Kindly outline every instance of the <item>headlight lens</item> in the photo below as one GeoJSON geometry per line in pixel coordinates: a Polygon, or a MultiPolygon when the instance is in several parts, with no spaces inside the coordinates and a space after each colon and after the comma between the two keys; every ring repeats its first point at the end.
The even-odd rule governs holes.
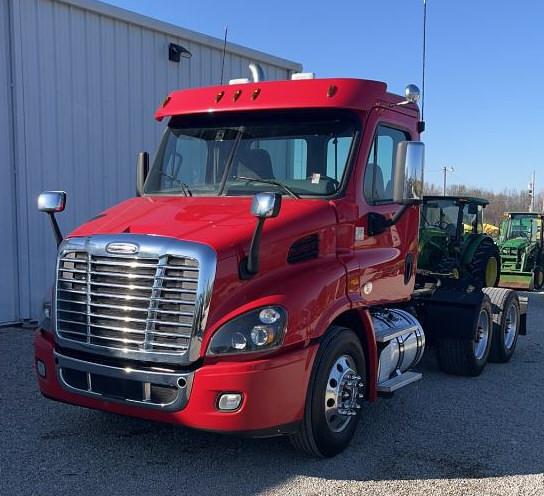
{"type": "Polygon", "coordinates": [[[286,325],[287,317],[285,310],[280,307],[267,307],[254,310],[237,317],[225,324],[214,334],[209,345],[207,355],[229,354],[265,351],[278,347],[282,343],[286,325]]]}

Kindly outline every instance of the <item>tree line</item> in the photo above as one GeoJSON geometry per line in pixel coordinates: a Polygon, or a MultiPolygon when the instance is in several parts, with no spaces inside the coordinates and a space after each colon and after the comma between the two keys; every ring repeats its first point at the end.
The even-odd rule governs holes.
{"type": "MultiPolygon", "coordinates": [[[[472,196],[486,199],[490,202],[484,211],[484,222],[498,226],[502,217],[504,212],[515,211],[523,212],[528,210],[530,202],[529,194],[527,190],[520,191],[506,188],[502,191],[498,193],[488,189],[468,186],[460,184],[453,184],[447,187],[447,194],[458,196],[472,196]]],[[[442,195],[443,192],[441,187],[430,183],[425,183],[425,194],[430,195],[442,195]]],[[[544,191],[542,191],[535,196],[535,211],[544,211],[544,191]]]]}

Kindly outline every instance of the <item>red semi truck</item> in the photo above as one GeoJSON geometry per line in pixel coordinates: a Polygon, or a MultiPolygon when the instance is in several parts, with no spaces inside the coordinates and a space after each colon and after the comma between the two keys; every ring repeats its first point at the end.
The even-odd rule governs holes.
{"type": "Polygon", "coordinates": [[[35,334],[35,361],[40,390],[46,397],[76,405],[212,431],[262,436],[289,435],[297,448],[317,456],[332,456],[344,449],[353,436],[364,405],[422,378],[414,369],[428,344],[439,342],[439,361],[446,372],[478,376],[487,360],[507,361],[513,353],[518,335],[524,332],[524,306],[511,290],[459,287],[449,281],[417,281],[419,209],[423,183],[423,148],[416,87],[408,86],[405,98],[387,92],[386,83],[352,79],[316,79],[299,76],[293,80],[235,84],[172,92],[156,112],[156,119],[169,121],[151,168],[146,152],[138,155],[137,196],[107,210],[62,239],[54,214],[64,209],[66,194],[48,191],[39,196],[39,208],[50,215],[59,245],[51,315],[35,334]]]}

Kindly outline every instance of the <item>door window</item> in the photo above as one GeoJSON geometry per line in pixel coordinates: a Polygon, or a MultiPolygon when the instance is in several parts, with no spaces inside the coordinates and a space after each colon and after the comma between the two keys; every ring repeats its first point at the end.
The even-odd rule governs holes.
{"type": "Polygon", "coordinates": [[[409,135],[403,131],[386,126],[380,125],[377,130],[371,149],[366,167],[364,178],[364,193],[366,200],[370,203],[385,203],[393,201],[393,185],[394,169],[398,144],[402,141],[406,141],[410,139],[409,135]]]}

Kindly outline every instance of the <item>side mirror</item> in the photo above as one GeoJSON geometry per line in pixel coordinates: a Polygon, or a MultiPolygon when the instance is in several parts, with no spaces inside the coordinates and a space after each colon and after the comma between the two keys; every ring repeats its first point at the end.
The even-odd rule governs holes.
{"type": "Polygon", "coordinates": [[[468,207],[468,214],[472,215],[476,215],[479,213],[479,209],[477,204],[469,204],[468,207]]]}
{"type": "Polygon", "coordinates": [[[251,212],[255,217],[262,218],[277,217],[281,207],[281,195],[277,193],[261,192],[263,193],[258,193],[254,196],[251,207],[251,212]]]}
{"type": "Polygon", "coordinates": [[[49,213],[55,213],[64,211],[66,203],[66,192],[62,191],[49,191],[41,193],[38,197],[38,210],[42,212],[49,213]]]}
{"type": "Polygon", "coordinates": [[[424,146],[423,142],[409,141],[403,141],[398,144],[394,172],[394,181],[393,198],[395,203],[409,204],[416,203],[422,200],[423,195],[424,177],[424,146]]]}
{"type": "Polygon", "coordinates": [[[138,196],[143,196],[143,187],[149,171],[149,152],[139,152],[137,159],[137,192],[138,196]]]}
{"type": "Polygon", "coordinates": [[[60,191],[48,191],[40,194],[38,198],[38,207],[39,211],[47,213],[49,216],[58,247],[62,241],[63,237],[54,213],[61,212],[65,209],[66,201],[66,192],[60,191]]]}
{"type": "Polygon", "coordinates": [[[273,218],[278,216],[280,211],[282,197],[279,193],[263,192],[255,195],[252,201],[251,208],[251,212],[257,219],[257,224],[252,239],[247,259],[243,260],[240,269],[240,277],[243,279],[248,279],[259,271],[259,254],[262,231],[264,223],[267,218],[273,218]]]}

